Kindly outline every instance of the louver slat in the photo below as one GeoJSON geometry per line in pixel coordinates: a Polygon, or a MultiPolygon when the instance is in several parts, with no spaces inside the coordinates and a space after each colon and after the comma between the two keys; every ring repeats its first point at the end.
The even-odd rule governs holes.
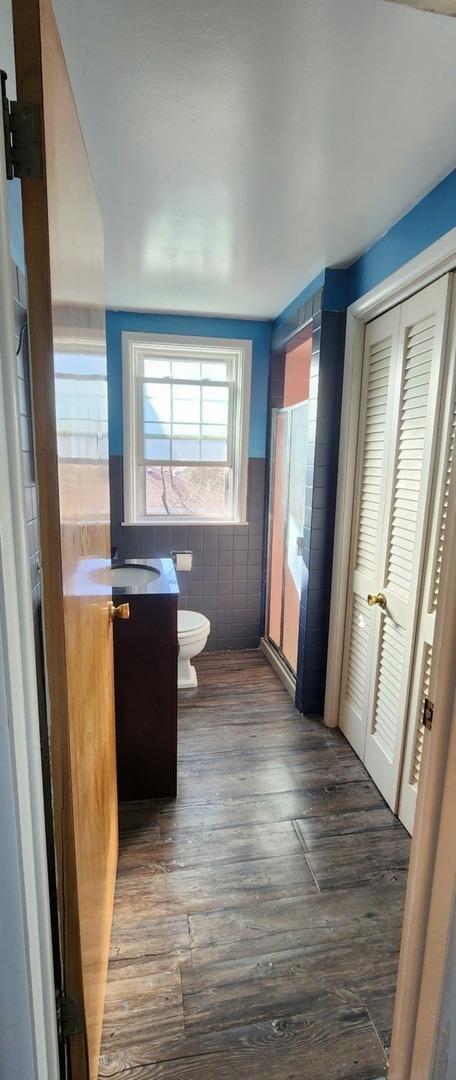
{"type": "Polygon", "coordinates": [[[364,573],[373,574],[375,567],[377,538],[379,525],[381,484],[383,464],[388,385],[392,344],[390,337],[375,344],[371,349],[368,360],[369,365],[363,455],[356,565],[364,573]]]}
{"type": "Polygon", "coordinates": [[[372,732],[387,757],[392,761],[394,753],[397,732],[400,725],[400,719],[398,710],[401,685],[401,677],[404,653],[405,631],[385,615],[382,626],[379,663],[374,711],[373,728],[372,732]]]}
{"type": "Polygon", "coordinates": [[[369,610],[359,597],[354,595],[350,636],[350,648],[348,662],[346,682],[346,698],[357,711],[361,711],[366,708],[368,669],[367,659],[368,655],[369,610]]]}
{"type": "Polygon", "coordinates": [[[408,330],[401,398],[396,472],[393,497],[392,523],[388,551],[387,586],[393,589],[397,596],[407,602],[410,596],[412,578],[424,451],[435,328],[435,321],[427,319],[408,330]]]}

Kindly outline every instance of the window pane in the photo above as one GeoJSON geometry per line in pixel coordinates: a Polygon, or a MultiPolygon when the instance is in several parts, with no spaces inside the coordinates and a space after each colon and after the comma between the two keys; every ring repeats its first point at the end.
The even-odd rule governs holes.
{"type": "Polygon", "coordinates": [[[200,438],[200,425],[198,424],[173,423],[172,432],[174,437],[179,436],[189,438],[200,438]]]}
{"type": "Polygon", "coordinates": [[[227,381],[230,377],[228,369],[229,365],[225,362],[207,362],[201,364],[201,379],[210,379],[213,381],[227,381]]]}
{"type": "Polygon", "coordinates": [[[172,375],[173,379],[194,380],[200,380],[201,376],[201,364],[197,361],[172,361],[172,375]]]}
{"type": "Polygon", "coordinates": [[[214,387],[204,386],[202,389],[202,419],[204,423],[228,424],[229,398],[229,391],[227,387],[214,387]]]}
{"type": "Polygon", "coordinates": [[[144,459],[152,461],[157,460],[169,460],[170,456],[170,440],[164,439],[150,439],[144,438],[144,459]]]}
{"type": "Polygon", "coordinates": [[[145,504],[146,514],[156,516],[176,515],[214,518],[231,516],[231,470],[223,466],[168,466],[148,466],[144,469],[145,477],[145,504]]]}
{"type": "Polygon", "coordinates": [[[169,438],[171,434],[171,425],[168,423],[154,422],[146,421],[144,424],[144,432],[145,436],[159,436],[161,435],[169,438]]]}
{"type": "Polygon", "coordinates": [[[172,459],[175,461],[198,461],[200,458],[200,443],[199,439],[192,440],[178,439],[173,438],[172,443],[172,459]]]}
{"type": "Polygon", "coordinates": [[[229,394],[229,388],[225,386],[203,386],[203,398],[207,401],[224,401],[228,404],[229,394]]]}
{"type": "Polygon", "coordinates": [[[54,357],[54,369],[56,375],[73,375],[81,378],[81,376],[93,376],[97,374],[106,382],[105,368],[106,362],[106,354],[102,352],[91,352],[83,353],[79,352],[71,353],[66,352],[62,353],[55,352],[54,357]]]}
{"type": "Polygon", "coordinates": [[[173,421],[180,423],[200,423],[200,407],[201,392],[199,386],[191,386],[173,385],[172,389],[173,395],[173,421]]]}
{"type": "Polygon", "coordinates": [[[201,390],[199,385],[184,384],[180,383],[176,383],[172,385],[173,401],[189,400],[199,403],[200,400],[201,390]]]}
{"type": "Polygon", "coordinates": [[[170,372],[171,368],[170,361],[155,357],[144,357],[144,370],[143,372],[145,377],[162,378],[170,377],[170,372]]]}
{"type": "Polygon", "coordinates": [[[227,424],[216,425],[218,424],[203,424],[202,426],[201,433],[203,437],[214,438],[218,438],[227,439],[227,424]]]}
{"type": "Polygon", "coordinates": [[[217,401],[213,400],[208,402],[203,399],[202,412],[202,419],[204,423],[215,424],[223,424],[226,429],[228,422],[228,404],[223,401],[217,401]]]}
{"type": "Polygon", "coordinates": [[[206,461],[227,461],[227,445],[226,441],[210,440],[201,442],[201,460],[206,461]]]}
{"type": "Polygon", "coordinates": [[[56,380],[56,415],[60,456],[67,458],[81,458],[98,460],[106,456],[107,432],[107,414],[106,381],[100,378],[88,381],[83,378],[73,378],[69,375],[63,375],[56,380]]]}
{"type": "Polygon", "coordinates": [[[143,401],[144,421],[160,421],[169,422],[171,418],[171,389],[169,385],[152,384],[147,383],[143,385],[143,401]]]}

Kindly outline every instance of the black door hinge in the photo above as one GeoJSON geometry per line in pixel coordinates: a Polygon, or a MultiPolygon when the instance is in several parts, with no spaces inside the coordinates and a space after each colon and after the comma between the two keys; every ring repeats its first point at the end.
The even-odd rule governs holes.
{"type": "Polygon", "coordinates": [[[423,722],[424,726],[428,731],[432,730],[434,710],[434,704],[429,698],[425,697],[424,701],[423,716],[423,722]]]}
{"type": "Polygon", "coordinates": [[[81,1000],[68,998],[59,993],[57,996],[57,1023],[59,1040],[62,1041],[71,1036],[82,1033],[84,1029],[84,1017],[83,1008],[81,1000]]]}
{"type": "Polygon", "coordinates": [[[19,178],[24,179],[42,179],[43,175],[41,109],[39,105],[7,100],[6,85],[7,75],[2,69],[0,73],[1,82],[2,108],[6,172],[7,179],[19,178]]]}

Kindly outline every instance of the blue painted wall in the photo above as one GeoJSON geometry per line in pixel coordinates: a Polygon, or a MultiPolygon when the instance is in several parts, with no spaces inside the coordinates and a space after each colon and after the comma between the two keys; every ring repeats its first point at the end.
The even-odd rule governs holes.
{"type": "Polygon", "coordinates": [[[267,405],[271,323],[266,321],[240,320],[221,318],[113,311],[107,311],[108,394],[109,398],[109,442],[111,455],[121,455],[123,451],[122,394],[122,362],[121,335],[122,331],[171,334],[232,339],[248,339],[252,341],[252,375],[249,443],[249,457],[264,458],[266,453],[267,405]]]}
{"type": "Polygon", "coordinates": [[[304,299],[323,283],[323,310],[342,310],[359,298],[456,226],[456,168],[355,261],[352,265],[345,269],[326,269],[301,292],[274,321],[273,330],[280,326],[286,317],[299,307],[304,299]]]}
{"type": "Polygon", "coordinates": [[[456,226],[456,168],[382,237],[378,240],[350,266],[347,272],[347,304],[357,299],[456,226]]]}

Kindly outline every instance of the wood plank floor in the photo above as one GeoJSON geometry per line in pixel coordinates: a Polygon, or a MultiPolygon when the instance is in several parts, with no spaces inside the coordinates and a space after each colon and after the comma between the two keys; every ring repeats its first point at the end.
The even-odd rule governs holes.
{"type": "Polygon", "coordinates": [[[99,1077],[127,1080],[252,1080],[267,1074],[269,1080],[372,1080],[386,1075],[409,846],[408,835],[388,808],[344,737],[298,715],[279,680],[259,651],[207,654],[198,658],[199,687],[180,696],[179,793],[176,802],[127,804],[121,809],[121,844],[99,1077]]]}

